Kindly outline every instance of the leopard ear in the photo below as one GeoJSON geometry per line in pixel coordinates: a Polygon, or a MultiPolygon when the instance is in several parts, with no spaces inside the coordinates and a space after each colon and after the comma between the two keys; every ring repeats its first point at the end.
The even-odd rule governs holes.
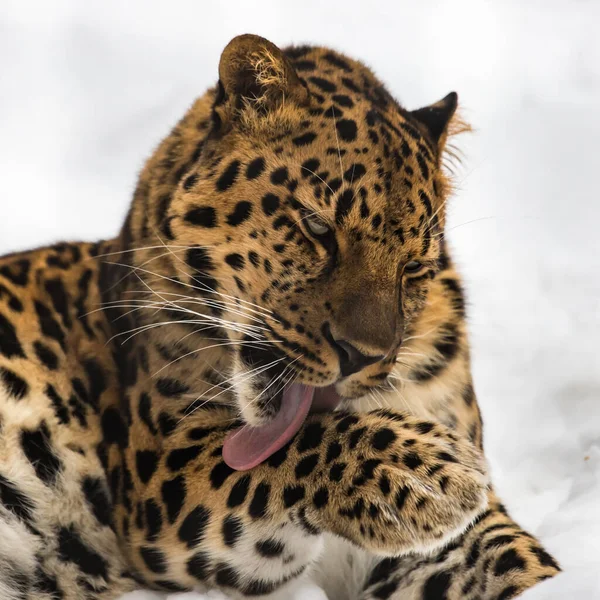
{"type": "Polygon", "coordinates": [[[259,36],[248,34],[238,36],[231,40],[222,53],[219,65],[219,87],[216,103],[230,104],[234,110],[249,106],[261,112],[267,112],[285,102],[293,101],[300,104],[307,104],[309,100],[309,91],[281,50],[271,42],[259,36]]]}
{"type": "Polygon", "coordinates": [[[426,131],[430,138],[437,146],[440,151],[443,150],[449,131],[449,126],[458,104],[458,96],[456,92],[452,92],[434,104],[409,112],[426,131]]]}

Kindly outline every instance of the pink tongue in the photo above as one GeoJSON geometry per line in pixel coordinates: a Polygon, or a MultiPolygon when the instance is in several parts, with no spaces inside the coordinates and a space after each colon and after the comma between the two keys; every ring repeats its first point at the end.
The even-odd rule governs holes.
{"type": "Polygon", "coordinates": [[[225,440],[223,448],[223,460],[232,468],[239,471],[248,470],[261,463],[292,439],[304,422],[314,402],[313,410],[317,411],[332,410],[340,402],[340,397],[332,386],[325,388],[316,388],[300,384],[292,384],[284,391],[280,410],[275,418],[265,426],[253,427],[246,425],[230,433],[225,440]]]}

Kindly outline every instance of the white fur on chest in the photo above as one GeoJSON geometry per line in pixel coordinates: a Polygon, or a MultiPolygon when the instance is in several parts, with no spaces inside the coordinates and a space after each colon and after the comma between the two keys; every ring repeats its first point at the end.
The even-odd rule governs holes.
{"type": "Polygon", "coordinates": [[[370,571],[381,558],[364,551],[343,539],[329,534],[325,534],[324,550],[318,562],[312,572],[310,578],[324,590],[329,600],[357,600],[367,581],[370,571]]]}

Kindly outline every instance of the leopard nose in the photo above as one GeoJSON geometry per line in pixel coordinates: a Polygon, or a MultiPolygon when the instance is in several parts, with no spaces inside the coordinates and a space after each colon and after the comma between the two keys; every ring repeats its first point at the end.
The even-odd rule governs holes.
{"type": "Polygon", "coordinates": [[[378,355],[374,356],[366,355],[349,342],[345,340],[334,338],[327,324],[322,330],[326,339],[336,352],[339,358],[341,375],[347,377],[384,358],[384,355],[378,355]]]}
{"type": "Polygon", "coordinates": [[[370,356],[364,354],[351,344],[343,340],[334,340],[334,348],[338,354],[340,362],[340,368],[342,376],[346,377],[363,369],[367,366],[376,362],[384,358],[384,355],[370,356]]]}

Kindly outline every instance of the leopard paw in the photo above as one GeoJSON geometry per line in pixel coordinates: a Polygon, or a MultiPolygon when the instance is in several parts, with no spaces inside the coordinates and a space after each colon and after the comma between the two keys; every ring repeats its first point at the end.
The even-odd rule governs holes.
{"type": "MultiPolygon", "coordinates": [[[[462,440],[446,427],[395,413],[374,412],[366,427],[363,419],[347,429],[339,443],[348,450],[329,464],[327,476],[335,485],[326,516],[335,523],[330,529],[359,545],[381,555],[396,555],[409,552],[427,552],[437,549],[462,533],[487,506],[488,479],[485,461],[481,452],[467,440],[462,440]]],[[[314,518],[320,518],[313,508],[314,518]]]]}

